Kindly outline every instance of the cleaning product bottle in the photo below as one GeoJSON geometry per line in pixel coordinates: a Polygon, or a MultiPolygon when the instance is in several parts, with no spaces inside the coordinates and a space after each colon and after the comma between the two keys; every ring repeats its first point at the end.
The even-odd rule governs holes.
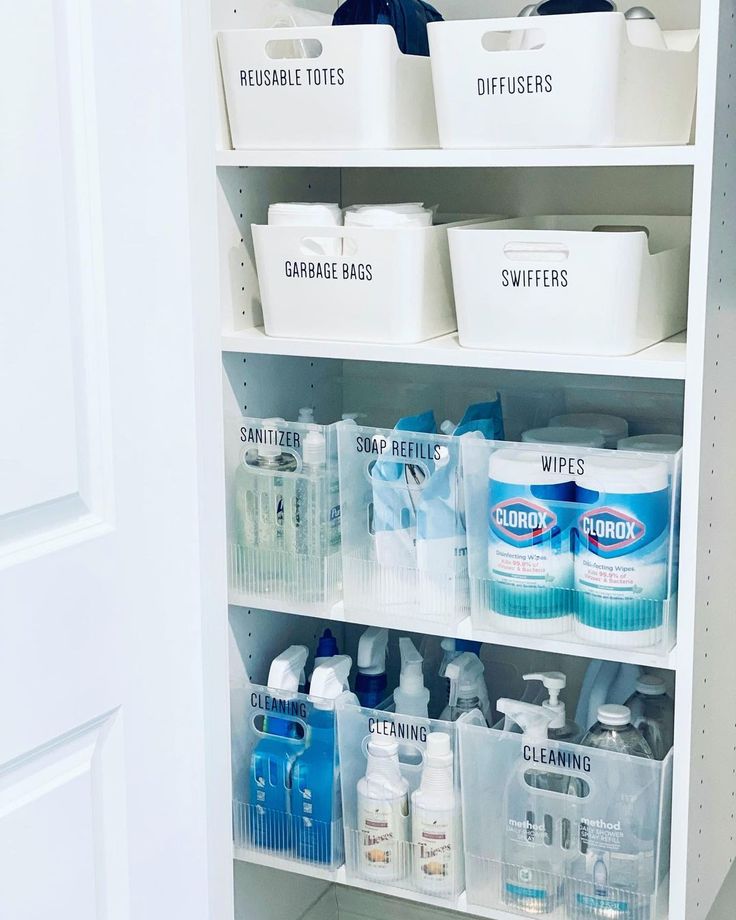
{"type": "Polygon", "coordinates": [[[378,732],[371,733],[367,746],[367,762],[366,773],[357,784],[358,832],[358,860],[361,874],[369,880],[391,881],[403,878],[407,873],[409,860],[407,843],[409,839],[409,789],[407,781],[402,775],[398,755],[398,744],[388,733],[378,732]]]}
{"type": "Polygon", "coordinates": [[[412,794],[411,799],[414,881],[418,890],[441,896],[449,896],[463,889],[462,873],[461,806],[455,787],[450,736],[443,732],[433,732],[428,735],[424,764],[419,787],[412,794]]]}
{"type": "Polygon", "coordinates": [[[447,721],[455,721],[464,713],[480,708],[480,698],[479,683],[484,681],[484,667],[482,662],[476,654],[469,652],[463,652],[447,664],[445,673],[450,682],[450,698],[447,706],[441,715],[441,719],[447,721]]]}
{"type": "MultiPolygon", "coordinates": [[[[502,898],[513,910],[533,915],[552,913],[561,902],[566,871],[566,845],[570,840],[571,814],[566,796],[549,795],[566,787],[569,778],[562,774],[530,768],[530,763],[520,755],[504,790],[504,819],[502,849],[502,898]]],[[[544,749],[547,742],[547,728],[555,717],[554,712],[539,706],[503,698],[497,701],[497,709],[520,726],[524,737],[519,750],[544,749]]]]}
{"type": "Polygon", "coordinates": [[[606,704],[599,707],[597,715],[598,720],[586,734],[581,741],[581,745],[603,750],[612,751],[629,755],[653,759],[653,754],[649,745],[641,733],[631,723],[631,711],[628,707],[614,704],[606,704]]]}
{"type": "Polygon", "coordinates": [[[424,660],[409,637],[400,637],[399,642],[401,661],[400,683],[394,692],[395,713],[399,714],[424,718],[428,717],[429,690],[425,687],[422,666],[424,660]]]}
{"type": "MultiPolygon", "coordinates": [[[[319,639],[315,653],[314,664],[314,669],[329,659],[340,654],[336,638],[330,629],[326,628],[319,639]]],[[[312,676],[310,674],[310,684],[312,676]]]]}
{"type": "Polygon", "coordinates": [[[674,702],[666,691],[666,684],[662,678],[653,674],[643,674],[636,683],[636,692],[627,700],[626,705],[631,711],[631,723],[639,730],[649,745],[655,758],[662,761],[673,745],[674,735],[674,702]]]}
{"type": "MultiPolygon", "coordinates": [[[[293,851],[294,839],[289,802],[293,764],[304,748],[303,738],[299,737],[299,724],[290,719],[271,714],[263,721],[263,736],[257,743],[251,754],[249,788],[248,830],[251,843],[258,848],[293,851]]],[[[290,647],[273,660],[269,671],[268,688],[274,694],[269,700],[270,712],[299,713],[299,706],[295,696],[308,655],[308,647],[296,645],[290,647]]]]}
{"type": "Polygon", "coordinates": [[[340,798],[335,713],[335,700],[352,698],[357,704],[357,699],[348,691],[348,679],[352,661],[350,657],[339,655],[328,659],[316,667],[312,676],[310,698],[313,707],[307,719],[307,747],[296,759],[293,766],[290,798],[297,857],[311,863],[332,863],[339,855],[333,833],[340,818],[340,798]]]}
{"type": "Polygon", "coordinates": [[[387,628],[369,627],[364,631],[359,640],[357,662],[357,673],[355,687],[355,691],[361,706],[368,708],[376,708],[385,701],[387,694],[386,659],[387,655],[388,633],[387,628]]]}
{"type": "MultiPolygon", "coordinates": [[[[449,638],[445,638],[440,642],[443,653],[443,657],[438,674],[444,680],[446,688],[446,701],[449,702],[451,685],[446,673],[448,663],[464,652],[471,652],[480,657],[482,643],[471,640],[449,638]]],[[[478,678],[477,695],[480,703],[479,707],[486,720],[489,725],[492,713],[488,690],[483,673],[478,678]]]]}
{"type": "Polygon", "coordinates": [[[524,674],[524,681],[536,680],[541,681],[548,692],[548,698],[542,702],[542,707],[552,713],[554,717],[548,728],[548,739],[576,744],[579,742],[583,732],[574,721],[566,719],[566,710],[565,703],[559,699],[560,691],[566,688],[567,679],[564,673],[555,671],[524,674]]]}

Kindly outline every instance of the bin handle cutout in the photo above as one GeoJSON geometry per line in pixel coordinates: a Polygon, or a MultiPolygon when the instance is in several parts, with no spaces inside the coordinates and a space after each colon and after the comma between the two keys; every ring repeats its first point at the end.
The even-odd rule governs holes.
{"type": "Polygon", "coordinates": [[[293,736],[284,740],[298,742],[303,740],[306,735],[306,730],[303,722],[289,715],[277,713],[268,715],[260,713],[256,713],[253,717],[253,727],[258,734],[283,738],[283,735],[268,731],[267,721],[270,717],[274,722],[278,720],[288,722],[290,726],[290,730],[294,732],[293,736]]]}
{"type": "Polygon", "coordinates": [[[384,487],[412,492],[420,491],[425,485],[431,474],[424,462],[419,460],[406,461],[400,458],[388,457],[368,461],[366,468],[367,477],[371,483],[379,483],[382,488],[384,487]],[[375,468],[380,463],[388,473],[391,465],[396,467],[396,476],[392,478],[381,478],[379,474],[374,475],[375,468]],[[399,468],[403,467],[403,471],[399,468]]]}
{"type": "Polygon", "coordinates": [[[530,25],[531,27],[500,31],[487,31],[481,38],[481,46],[487,52],[534,51],[542,50],[546,44],[546,36],[544,30],[530,25]]]}
{"type": "Polygon", "coordinates": [[[303,255],[321,258],[325,258],[331,260],[340,256],[342,249],[339,236],[317,236],[313,237],[305,237],[300,240],[299,245],[300,251],[303,255]]]}
{"type": "Polygon", "coordinates": [[[566,791],[562,791],[548,788],[549,789],[540,790],[539,782],[541,777],[546,777],[550,775],[550,770],[530,769],[524,772],[524,782],[531,788],[538,792],[543,790],[545,794],[566,798],[571,797],[582,799],[587,798],[591,792],[590,784],[584,779],[562,772],[558,775],[569,780],[566,791]]]}
{"type": "Polygon", "coordinates": [[[508,260],[515,261],[560,262],[566,261],[570,254],[568,247],[560,243],[538,242],[509,242],[504,245],[504,254],[508,260]]]}
{"type": "Polygon", "coordinates": [[[273,60],[288,60],[311,59],[319,58],[323,52],[322,42],[317,39],[281,39],[268,41],[265,46],[266,55],[273,60]]]}
{"type": "Polygon", "coordinates": [[[650,232],[647,226],[641,225],[598,225],[593,228],[593,232],[602,233],[632,233],[643,232],[649,240],[650,232]]]}

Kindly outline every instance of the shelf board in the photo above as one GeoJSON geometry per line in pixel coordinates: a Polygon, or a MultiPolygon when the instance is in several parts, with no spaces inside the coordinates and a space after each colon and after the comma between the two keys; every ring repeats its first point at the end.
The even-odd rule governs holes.
{"type": "Polygon", "coordinates": [[[464,348],[459,344],[457,332],[420,343],[407,345],[373,344],[271,337],[266,335],[262,327],[254,327],[222,335],[222,351],[227,352],[360,360],[431,365],[554,372],[637,378],[684,379],[686,367],[686,335],[682,333],[631,356],[613,357],[577,356],[464,348]]]}
{"type": "MultiPolygon", "coordinates": [[[[403,619],[391,628],[422,635],[430,635],[468,639],[498,646],[521,648],[590,659],[614,661],[676,671],[676,647],[668,652],[636,650],[584,644],[558,637],[516,635],[475,629],[470,617],[465,617],[455,626],[411,619],[403,619]]],[[[230,591],[229,602],[232,606],[269,611],[286,615],[307,616],[334,622],[351,623],[364,626],[376,625],[370,618],[359,616],[347,618],[343,601],[336,604],[330,610],[320,609],[313,606],[303,607],[290,606],[286,609],[283,602],[257,597],[248,597],[230,591]]]]}
{"type": "Polygon", "coordinates": [[[695,163],[696,149],[694,145],[675,146],[588,148],[454,149],[358,150],[216,150],[216,162],[217,166],[254,167],[408,168],[469,167],[479,168],[623,166],[689,166],[695,163]]]}

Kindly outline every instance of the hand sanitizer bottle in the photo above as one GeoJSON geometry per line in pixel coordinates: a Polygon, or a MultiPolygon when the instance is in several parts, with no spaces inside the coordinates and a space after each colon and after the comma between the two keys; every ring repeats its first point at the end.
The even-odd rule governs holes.
{"type": "Polygon", "coordinates": [[[433,732],[428,735],[423,770],[419,787],[411,795],[413,857],[415,886],[420,891],[440,896],[452,896],[463,889],[463,871],[460,803],[455,788],[453,770],[453,758],[449,735],[443,732],[433,732]]]}
{"type": "Polygon", "coordinates": [[[298,756],[293,766],[291,788],[291,810],[295,833],[297,857],[308,862],[331,864],[338,856],[333,832],[340,819],[339,769],[336,740],[335,705],[336,699],[358,701],[348,690],[348,678],[352,663],[351,657],[338,655],[317,666],[312,674],[310,697],[313,707],[307,721],[308,734],[306,750],[298,756]]]}
{"type": "Polygon", "coordinates": [[[481,692],[479,688],[480,682],[484,683],[484,667],[482,662],[476,654],[469,652],[463,652],[446,665],[445,676],[450,682],[450,697],[448,705],[440,716],[443,721],[455,721],[462,715],[475,709],[481,710],[481,692]]]}
{"type": "MultiPolygon", "coordinates": [[[[572,824],[567,796],[549,794],[566,788],[568,776],[530,768],[529,762],[520,755],[505,788],[503,839],[502,898],[513,910],[534,915],[548,914],[556,910],[561,902],[566,871],[565,858],[565,841],[569,842],[572,824]]],[[[496,703],[499,711],[518,724],[524,734],[523,745],[525,750],[544,749],[547,744],[547,729],[555,714],[539,706],[503,698],[496,703]]]]}
{"type": "Polygon", "coordinates": [[[365,776],[360,779],[357,786],[358,812],[358,849],[359,870],[366,879],[382,881],[394,881],[405,877],[408,869],[409,809],[409,788],[406,779],[402,776],[398,756],[398,744],[389,734],[379,731],[371,734],[367,747],[367,766],[365,776]]]}
{"type": "Polygon", "coordinates": [[[536,680],[541,681],[548,692],[548,698],[541,704],[543,708],[553,714],[553,718],[550,722],[548,728],[548,736],[550,740],[561,741],[575,744],[579,742],[583,732],[574,721],[566,719],[566,704],[559,699],[560,691],[566,688],[567,676],[561,672],[552,671],[526,674],[522,677],[526,681],[536,680]]]}
{"type": "Polygon", "coordinates": [[[387,655],[388,633],[387,628],[369,627],[364,631],[359,640],[357,662],[357,672],[355,690],[361,706],[368,708],[376,708],[385,701],[387,694],[386,659],[387,655]]]}
{"type": "Polygon", "coordinates": [[[637,680],[635,693],[627,700],[626,705],[631,711],[631,721],[647,741],[656,760],[663,760],[673,745],[674,735],[674,700],[667,694],[664,680],[655,674],[644,674],[637,680]]]}
{"type": "Polygon", "coordinates": [[[405,715],[427,718],[430,693],[425,686],[422,665],[424,660],[409,637],[400,637],[399,642],[401,661],[400,683],[394,692],[395,713],[405,715]]]}
{"type": "MultiPolygon", "coordinates": [[[[290,813],[289,794],[293,764],[305,746],[298,736],[295,722],[271,714],[264,720],[263,729],[264,734],[253,750],[250,763],[248,823],[249,838],[254,847],[292,852],[295,844],[290,813]]],[[[287,701],[297,694],[301,674],[308,658],[308,647],[296,645],[289,648],[272,661],[267,686],[273,693],[274,701],[287,701]]]]}
{"type": "Polygon", "coordinates": [[[317,426],[312,426],[305,436],[302,453],[302,469],[296,480],[296,553],[319,559],[338,550],[340,543],[340,515],[339,484],[337,478],[328,475],[326,465],[326,443],[324,435],[317,426]]]}

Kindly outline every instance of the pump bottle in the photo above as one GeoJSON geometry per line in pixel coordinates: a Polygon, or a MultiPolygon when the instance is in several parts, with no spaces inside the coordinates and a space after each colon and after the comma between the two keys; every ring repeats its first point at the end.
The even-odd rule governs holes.
{"type": "Polygon", "coordinates": [[[454,785],[453,758],[449,735],[443,732],[432,732],[428,737],[420,785],[411,795],[414,881],[418,890],[441,896],[450,896],[463,889],[463,873],[460,802],[454,785]]]}
{"type": "Polygon", "coordinates": [[[359,640],[357,662],[357,673],[355,687],[355,691],[361,706],[368,708],[377,708],[385,701],[387,694],[386,659],[387,655],[388,633],[387,628],[369,627],[364,631],[359,640]]]}
{"type": "Polygon", "coordinates": [[[428,717],[429,690],[425,687],[422,666],[424,660],[409,637],[400,637],[399,642],[401,661],[400,683],[394,692],[395,713],[399,714],[424,718],[428,717]]]}
{"type": "Polygon", "coordinates": [[[327,454],[325,436],[317,425],[310,425],[303,442],[301,471],[296,480],[295,509],[296,549],[297,554],[319,559],[338,550],[340,543],[340,513],[339,484],[336,477],[328,474],[326,463],[327,454]]]}
{"type": "Polygon", "coordinates": [[[296,856],[311,863],[330,863],[340,855],[336,850],[339,831],[335,832],[340,818],[340,798],[335,716],[335,704],[337,700],[358,702],[348,689],[348,679],[352,663],[351,657],[338,655],[318,665],[312,675],[310,697],[312,708],[307,720],[307,748],[297,757],[293,766],[291,788],[291,811],[296,841],[296,856]]]}
{"type": "Polygon", "coordinates": [[[566,719],[566,710],[565,703],[559,699],[560,691],[565,689],[567,679],[564,673],[555,671],[524,674],[523,680],[528,681],[536,680],[542,682],[548,693],[548,698],[541,703],[542,707],[553,714],[554,718],[549,724],[548,731],[548,739],[577,744],[583,735],[579,727],[574,721],[566,719]]]}
{"type": "Polygon", "coordinates": [[[483,664],[476,654],[469,652],[463,652],[447,664],[445,674],[450,683],[450,697],[448,705],[441,715],[441,719],[447,721],[455,721],[464,713],[480,708],[480,692],[479,687],[481,683],[485,684],[483,664]]]}
{"type": "MultiPolygon", "coordinates": [[[[263,722],[263,736],[257,743],[251,755],[249,785],[248,832],[254,847],[292,851],[294,843],[289,801],[293,764],[304,748],[303,727],[299,722],[270,714],[263,722]]],[[[267,685],[275,700],[287,700],[294,697],[298,691],[299,683],[308,655],[307,646],[291,646],[272,661],[267,685]]]]}
{"type": "MultiPolygon", "coordinates": [[[[530,770],[528,762],[519,756],[513,766],[505,791],[502,854],[502,895],[504,902],[517,911],[535,915],[551,913],[560,905],[566,871],[564,846],[570,844],[572,823],[569,802],[564,795],[549,795],[566,789],[568,779],[566,775],[530,770]]],[[[502,698],[496,703],[497,709],[519,725],[524,735],[523,748],[545,748],[548,727],[555,717],[553,712],[540,706],[502,698]]]]}

